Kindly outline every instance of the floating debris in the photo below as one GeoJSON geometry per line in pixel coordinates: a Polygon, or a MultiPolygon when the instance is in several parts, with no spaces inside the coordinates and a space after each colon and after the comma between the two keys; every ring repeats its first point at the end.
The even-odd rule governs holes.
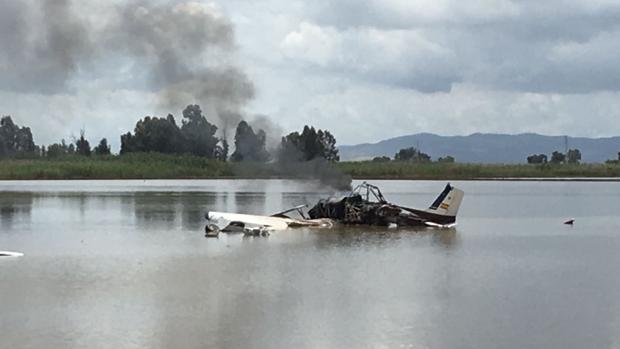
{"type": "Polygon", "coordinates": [[[266,227],[255,227],[253,228],[245,228],[244,232],[244,236],[259,236],[266,237],[270,235],[269,229],[266,227]]]}
{"type": "Polygon", "coordinates": [[[205,237],[218,237],[220,232],[220,230],[218,226],[214,224],[207,224],[205,228],[205,237]]]}
{"type": "Polygon", "coordinates": [[[19,257],[24,256],[24,254],[19,252],[4,251],[0,251],[0,257],[19,257]]]}

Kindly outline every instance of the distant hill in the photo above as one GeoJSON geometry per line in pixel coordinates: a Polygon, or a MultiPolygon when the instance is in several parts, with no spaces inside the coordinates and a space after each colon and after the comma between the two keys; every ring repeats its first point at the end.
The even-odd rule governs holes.
{"type": "MultiPolygon", "coordinates": [[[[413,146],[430,155],[433,160],[449,155],[454,156],[457,162],[476,163],[525,163],[527,156],[534,154],[546,154],[549,158],[553,151],[564,151],[565,145],[564,136],[548,136],[530,133],[513,135],[497,134],[484,134],[478,133],[467,136],[442,136],[426,133],[397,137],[370,144],[344,145],[339,147],[340,155],[342,161],[371,159],[377,156],[388,156],[392,158],[400,149],[413,146]]],[[[594,163],[617,158],[620,147],[620,137],[596,138],[568,137],[568,149],[579,149],[582,154],[582,162],[594,163]]]]}

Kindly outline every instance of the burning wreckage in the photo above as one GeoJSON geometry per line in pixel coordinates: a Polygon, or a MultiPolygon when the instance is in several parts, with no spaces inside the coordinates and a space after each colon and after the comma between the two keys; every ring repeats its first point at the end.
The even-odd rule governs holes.
{"type": "Polygon", "coordinates": [[[322,199],[308,211],[308,216],[302,211],[303,205],[269,216],[216,212],[208,212],[205,216],[209,223],[206,228],[206,236],[217,236],[220,231],[227,232],[243,232],[248,235],[268,235],[269,231],[300,227],[331,227],[335,222],[348,225],[364,225],[405,227],[412,226],[426,226],[446,228],[456,225],[456,216],[464,195],[463,191],[447,184],[445,188],[428,209],[424,210],[410,208],[391,203],[387,201],[377,186],[363,182],[347,195],[340,198],[322,199]],[[296,210],[302,218],[291,218],[287,214],[296,210]]]}

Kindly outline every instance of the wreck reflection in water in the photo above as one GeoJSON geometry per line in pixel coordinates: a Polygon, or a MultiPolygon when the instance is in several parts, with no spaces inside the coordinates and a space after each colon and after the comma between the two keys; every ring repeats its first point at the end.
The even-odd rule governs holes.
{"type": "MultiPolygon", "coordinates": [[[[614,347],[619,343],[617,327],[620,310],[620,278],[616,267],[620,262],[617,208],[620,204],[619,183],[453,182],[466,192],[458,227],[452,230],[339,227],[329,230],[288,230],[263,238],[224,234],[218,239],[203,238],[205,210],[245,211],[262,215],[295,205],[314,202],[329,193],[309,183],[303,185],[286,181],[123,181],[55,182],[0,182],[0,249],[25,252],[24,258],[0,260],[0,330],[3,347],[93,347],[154,348],[187,347],[328,348],[367,347],[498,348],[549,347],[563,348],[614,347]],[[576,217],[575,227],[560,224],[565,217],[576,217]]],[[[446,183],[442,182],[378,181],[387,198],[407,206],[426,207],[446,183]]]]}
{"type": "Polygon", "coordinates": [[[430,242],[444,248],[449,249],[455,247],[458,243],[458,234],[456,228],[444,229],[430,229],[423,227],[391,228],[359,226],[338,226],[334,229],[315,233],[319,238],[315,241],[318,248],[374,246],[385,248],[398,243],[403,239],[430,239],[430,242]]]}

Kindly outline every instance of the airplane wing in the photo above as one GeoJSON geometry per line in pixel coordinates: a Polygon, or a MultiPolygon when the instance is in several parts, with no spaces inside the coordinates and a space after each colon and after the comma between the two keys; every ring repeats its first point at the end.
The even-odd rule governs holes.
{"type": "Polygon", "coordinates": [[[208,212],[206,216],[209,221],[214,222],[224,230],[228,226],[232,223],[242,223],[246,226],[264,227],[276,230],[283,230],[288,228],[288,221],[291,219],[285,218],[264,216],[221,212],[208,212]]]}
{"type": "Polygon", "coordinates": [[[232,226],[239,227],[250,227],[265,228],[269,230],[283,230],[296,227],[330,227],[334,224],[329,220],[321,219],[317,220],[295,219],[287,217],[280,217],[244,214],[220,212],[208,212],[205,217],[211,222],[215,223],[223,231],[232,226]]]}

